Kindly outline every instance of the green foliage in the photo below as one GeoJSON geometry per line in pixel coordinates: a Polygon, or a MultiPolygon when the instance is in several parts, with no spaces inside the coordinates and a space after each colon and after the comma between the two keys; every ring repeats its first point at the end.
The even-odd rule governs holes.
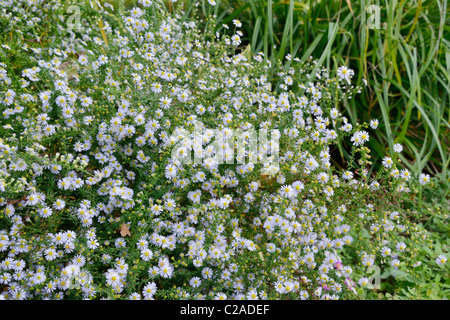
{"type": "MultiPolygon", "coordinates": [[[[222,293],[233,294],[236,284],[221,275],[234,265],[239,269],[233,279],[249,288],[257,287],[262,298],[300,298],[300,289],[314,299],[331,284],[342,299],[435,299],[450,298],[449,263],[439,264],[436,259],[441,254],[448,257],[450,246],[448,220],[448,147],[445,141],[448,132],[449,66],[448,42],[444,38],[447,1],[440,3],[405,1],[381,9],[383,25],[379,30],[368,30],[364,0],[357,4],[340,1],[219,1],[211,7],[206,0],[165,3],[165,9],[147,8],[143,16],[157,38],[148,42],[158,47],[158,60],[144,59],[147,47],[139,44],[141,33],[126,27],[123,18],[137,1],[100,1],[115,4],[115,10],[101,9],[93,2],[83,1],[83,29],[69,35],[79,49],[64,51],[65,66],[40,72],[41,81],[21,88],[21,72],[36,65],[32,52],[45,62],[59,55],[52,50],[60,46],[71,49],[65,29],[57,22],[67,18],[66,4],[55,0],[40,9],[42,24],[24,24],[27,13],[10,23],[7,16],[0,19],[4,47],[0,54],[11,84],[1,86],[2,92],[12,87],[19,94],[54,90],[55,69],[67,72],[70,88],[93,99],[93,103],[74,115],[75,126],[61,116],[62,110],[52,97],[48,122],[59,130],[47,137],[41,125],[42,103],[21,101],[31,122],[25,131],[15,117],[6,117],[0,128],[2,182],[5,188],[1,195],[0,237],[10,233],[24,253],[11,252],[25,261],[30,270],[45,267],[48,280],[64,281],[64,270],[80,255],[86,259],[79,281],[84,282],[65,292],[68,299],[93,298],[126,299],[144,290],[147,283],[155,281],[158,299],[220,298],[222,293]],[[283,159],[281,167],[282,177],[260,176],[259,168],[239,175],[239,189],[231,185],[239,166],[222,166],[207,173],[213,187],[202,195],[203,203],[192,203],[189,192],[206,187],[196,180],[187,189],[177,185],[180,179],[193,179],[198,169],[191,165],[179,171],[175,178],[164,174],[171,154],[161,141],[143,148],[128,136],[119,138],[109,146],[119,166],[109,180],[95,186],[109,170],[95,155],[107,148],[100,138],[102,125],[120,113],[120,103],[131,102],[129,113],[120,125],[109,132],[116,140],[120,130],[134,126],[144,135],[143,123],[134,122],[138,113],[152,118],[160,111],[162,124],[172,129],[192,120],[193,107],[198,104],[223,108],[231,93],[243,97],[243,111],[225,125],[235,129],[245,123],[265,124],[281,131],[299,127],[298,139],[282,137],[280,142],[283,159]],[[313,93],[301,85],[313,81],[323,96],[317,100],[328,118],[324,123],[313,123],[314,113],[305,110],[308,127],[294,120],[291,113],[257,111],[252,99],[263,94],[281,96],[296,108],[302,103],[298,98],[313,93]],[[178,82],[163,84],[164,94],[171,95],[180,84],[193,90],[193,102],[177,101],[166,111],[156,110],[162,96],[149,90],[162,66],[179,77],[178,82]],[[308,239],[284,233],[281,226],[294,216],[300,221],[302,236],[315,229],[320,238],[349,242],[329,252],[324,243],[312,264],[306,262],[308,239]],[[47,250],[56,248],[54,234],[74,230],[78,235],[74,252],[62,253],[57,263],[48,258],[47,250]],[[327,151],[328,143],[332,149],[335,167],[321,160],[327,181],[323,185],[317,175],[305,170],[306,152],[318,159],[327,151]],[[223,240],[228,246],[224,251],[234,253],[221,260],[207,259],[195,263],[193,245],[212,252],[223,240]],[[435,174],[431,186],[424,187],[404,176],[391,173],[402,163],[417,177],[423,170],[435,174]],[[184,64],[165,59],[164,52],[187,54],[192,43],[208,60],[208,64],[190,57],[184,64]],[[244,40],[238,47],[230,45],[229,31],[221,24],[231,24],[238,18],[244,26],[244,40]],[[358,83],[367,78],[368,87],[353,86],[335,76],[344,64],[355,70],[358,83]],[[76,189],[63,190],[57,183],[73,173],[94,184],[76,189]],[[339,132],[336,142],[314,140],[312,129],[330,125],[339,132]],[[373,128],[367,122],[379,117],[381,124],[364,146],[353,143],[356,134],[373,128]],[[377,265],[380,288],[361,285],[354,292],[352,283],[371,275],[370,267],[377,265]],[[215,279],[205,279],[197,290],[190,282],[194,276],[199,276],[202,263],[214,267],[215,279]],[[96,68],[77,64],[81,49],[93,63],[100,56],[114,57],[107,65],[96,68]],[[282,194],[281,187],[302,180],[307,188],[294,199],[282,194]],[[117,39],[125,35],[133,39],[129,47],[143,55],[119,59],[123,44],[117,39]],[[92,222],[83,218],[85,207],[104,206],[110,196],[108,208],[92,222]],[[165,45],[159,29],[161,22],[168,20],[177,42],[165,45]],[[84,142],[93,138],[92,151],[76,157],[70,154],[78,141],[84,142]],[[104,275],[113,269],[125,271],[121,285],[108,285],[104,275]],[[152,259],[145,260],[138,242],[151,236],[152,259]],[[155,265],[169,265],[175,269],[173,278],[150,272],[155,265]],[[42,210],[55,205],[58,200],[63,199],[67,206],[44,218],[42,210]],[[178,29],[178,21],[189,22],[192,16],[199,22],[199,29],[178,29]],[[335,108],[345,114],[355,126],[348,132],[338,128],[348,121],[342,115],[330,116],[335,108]],[[260,187],[248,204],[243,199],[253,181],[260,187]],[[339,256],[343,265],[353,268],[345,282],[336,260],[339,256]],[[238,89],[226,85],[231,71],[235,71],[239,81],[238,89]],[[175,236],[172,229],[176,222],[193,231],[175,236]],[[37,190],[46,196],[35,206],[28,197],[37,190]],[[394,168],[382,167],[379,161],[388,155],[393,158],[394,168]],[[134,75],[136,62],[146,66],[140,79],[134,75]],[[178,238],[175,247],[165,247],[154,237],[168,241],[178,238]],[[405,144],[405,154],[392,151],[395,143],[405,144]],[[355,179],[340,178],[346,169],[355,172],[355,179]],[[379,256],[387,244],[396,255],[379,256]],[[334,267],[328,280],[318,269],[334,267]],[[292,76],[292,90],[283,83],[286,75],[292,76]],[[89,233],[95,234],[100,243],[91,246],[89,233]],[[130,228],[131,235],[120,236],[120,228],[130,228]],[[199,92],[198,81],[202,81],[209,90],[199,92]],[[22,172],[13,166],[28,164],[28,170],[22,172]],[[175,211],[166,204],[171,198],[176,204],[175,211]],[[86,33],[88,38],[82,46],[78,39],[86,33]],[[56,164],[61,166],[57,173],[49,172],[56,164]],[[86,123],[83,116],[93,116],[92,122],[86,123]],[[267,246],[269,241],[278,249],[272,251],[267,246]],[[136,196],[131,200],[125,196],[126,191],[136,196]],[[283,286],[295,285],[295,290],[286,290],[283,286]],[[269,225],[274,220],[281,220],[280,225],[269,225]],[[226,204],[218,209],[216,200],[226,204]],[[290,166],[296,160],[302,167],[290,166]]],[[[44,286],[22,278],[21,283],[33,297],[50,297],[44,286]]],[[[226,108],[215,114],[199,118],[210,127],[225,121],[226,108]]],[[[7,252],[1,251],[0,262],[7,258],[7,252]]]]}

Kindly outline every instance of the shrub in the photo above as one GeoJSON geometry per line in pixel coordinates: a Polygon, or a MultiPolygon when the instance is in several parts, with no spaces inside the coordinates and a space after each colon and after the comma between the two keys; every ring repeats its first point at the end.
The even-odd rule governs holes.
{"type": "Polygon", "coordinates": [[[214,31],[213,19],[207,20],[205,29],[199,29],[194,21],[182,21],[181,11],[169,12],[160,1],[142,1],[119,19],[107,8],[82,7],[80,11],[89,13],[79,30],[65,29],[65,8],[58,2],[28,8],[28,1],[6,2],[0,23],[8,31],[19,25],[23,39],[34,36],[40,22],[52,25],[52,35],[25,46],[19,41],[16,47],[2,46],[1,76],[2,138],[0,142],[0,201],[2,208],[0,239],[1,285],[4,299],[80,299],[230,299],[326,299],[355,298],[356,284],[369,285],[368,275],[352,275],[352,265],[362,264],[364,268],[382,264],[415,266],[418,243],[427,241],[399,204],[400,197],[408,190],[409,171],[397,168],[397,158],[385,158],[381,172],[369,174],[370,154],[365,144],[378,123],[351,124],[336,108],[344,96],[349,99],[362,89],[351,84],[352,70],[342,66],[334,76],[314,61],[303,61],[286,56],[283,63],[249,51],[239,52],[240,32],[236,24],[218,35],[214,31]],[[342,169],[331,164],[330,146],[345,139],[352,144],[352,161],[342,169]],[[256,161],[220,163],[222,154],[231,155],[234,151],[256,161]],[[264,141],[260,135],[256,152],[252,132],[271,132],[271,139],[264,141]],[[201,161],[184,161],[200,150],[204,151],[201,161]],[[234,132],[250,135],[239,143],[231,138],[234,132]]]}

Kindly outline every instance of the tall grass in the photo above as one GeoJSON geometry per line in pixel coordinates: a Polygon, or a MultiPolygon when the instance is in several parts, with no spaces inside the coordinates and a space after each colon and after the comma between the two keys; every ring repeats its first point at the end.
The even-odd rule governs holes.
{"type": "MultiPolygon", "coordinates": [[[[242,47],[250,46],[253,52],[264,52],[265,56],[281,59],[288,53],[305,60],[310,56],[332,69],[344,64],[353,68],[359,80],[367,79],[368,85],[360,96],[342,103],[341,110],[353,121],[365,121],[375,118],[380,120],[380,128],[370,141],[370,149],[374,150],[373,158],[377,160],[393,152],[392,147],[396,142],[405,146],[401,157],[405,166],[417,175],[423,170],[448,181],[449,150],[450,94],[449,76],[450,72],[450,42],[448,38],[450,22],[447,13],[447,0],[436,1],[416,0],[380,1],[304,0],[300,1],[242,0],[223,0],[218,2],[214,12],[221,13],[215,17],[218,31],[224,24],[238,18],[243,24],[245,40],[242,47]],[[370,28],[369,22],[374,22],[373,11],[367,9],[371,4],[379,7],[380,29],[370,28]]],[[[192,6],[193,0],[184,0],[185,8],[192,6]]],[[[342,161],[348,156],[340,145],[342,161]]]]}

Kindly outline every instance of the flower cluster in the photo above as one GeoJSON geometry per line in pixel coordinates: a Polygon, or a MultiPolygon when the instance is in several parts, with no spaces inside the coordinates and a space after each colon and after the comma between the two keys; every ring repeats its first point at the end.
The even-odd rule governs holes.
{"type": "MultiPolygon", "coordinates": [[[[367,278],[354,275],[347,253],[354,251],[360,264],[369,267],[378,264],[398,266],[404,255],[413,260],[417,253],[413,244],[426,240],[398,204],[400,193],[409,191],[410,171],[399,169],[396,157],[383,159],[383,168],[377,175],[369,176],[370,152],[366,145],[370,130],[377,130],[378,122],[352,124],[337,109],[338,102],[357,93],[361,88],[351,86],[353,71],[344,66],[339,68],[335,77],[314,62],[286,56],[286,64],[240,50],[240,21],[234,20],[231,34],[216,34],[211,19],[201,26],[181,18],[181,7],[170,14],[159,0],[142,1],[119,19],[106,8],[97,7],[96,15],[84,19],[80,30],[68,30],[65,25],[59,25],[64,8],[60,2],[54,1],[28,9],[28,0],[1,2],[1,23],[12,20],[11,28],[23,22],[23,39],[34,37],[34,24],[44,19],[58,26],[53,39],[26,42],[13,48],[4,45],[0,51],[7,63],[0,63],[0,107],[2,124],[0,146],[0,296],[5,299],[82,299],[336,299],[353,297],[356,284],[368,284],[367,278]],[[221,152],[211,145],[216,128],[225,136],[232,130],[268,129],[279,137],[278,150],[268,141],[263,151],[279,152],[278,171],[272,175],[262,174],[265,162],[237,164],[206,162],[183,164],[170,156],[182,130],[192,133],[200,121],[203,125],[199,143],[184,146],[183,151],[188,155],[199,149],[209,155],[221,152]],[[341,170],[333,165],[333,146],[341,142],[350,146],[352,160],[341,170]],[[19,72],[11,68],[12,56],[24,57],[19,72]],[[101,29],[94,29],[99,17],[103,20],[101,29]]],[[[214,145],[224,150],[231,147],[219,141],[214,145]]],[[[431,177],[421,174],[420,183],[425,184],[431,177]]],[[[445,263],[445,257],[439,257],[439,263],[445,263]]]]}

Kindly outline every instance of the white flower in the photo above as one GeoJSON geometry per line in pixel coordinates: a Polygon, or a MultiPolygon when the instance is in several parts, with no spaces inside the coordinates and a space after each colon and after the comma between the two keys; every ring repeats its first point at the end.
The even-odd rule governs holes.
{"type": "Polygon", "coordinates": [[[406,244],[403,242],[401,242],[396,245],[396,249],[400,251],[404,251],[406,247],[406,244]]]}
{"type": "Polygon", "coordinates": [[[422,186],[423,185],[427,184],[430,180],[430,176],[427,174],[423,174],[423,173],[419,175],[419,182],[422,186]]]}
{"type": "Polygon", "coordinates": [[[391,266],[392,266],[396,268],[398,268],[400,264],[400,261],[398,259],[394,259],[390,261],[391,266]]]}
{"type": "Polygon", "coordinates": [[[411,175],[410,172],[406,169],[402,169],[404,170],[401,170],[400,174],[401,178],[402,178],[407,181],[407,179],[408,181],[411,175]]]}
{"type": "Polygon", "coordinates": [[[170,179],[175,177],[177,173],[178,170],[177,170],[176,166],[172,165],[168,165],[165,170],[165,176],[170,179]]]}
{"type": "Polygon", "coordinates": [[[367,277],[363,277],[359,279],[358,284],[361,286],[367,286],[369,283],[369,279],[367,277]]]}
{"type": "Polygon", "coordinates": [[[384,167],[389,168],[392,166],[393,162],[391,158],[389,157],[385,157],[382,162],[382,165],[383,163],[384,167]]]}
{"type": "Polygon", "coordinates": [[[394,144],[393,148],[396,153],[398,153],[402,152],[403,148],[403,146],[402,145],[397,143],[398,144],[394,144]]]}
{"type": "Polygon", "coordinates": [[[352,69],[348,69],[346,66],[342,66],[338,68],[337,73],[339,80],[346,80],[350,85],[350,80],[353,75],[354,75],[354,71],[352,69]]]}
{"type": "Polygon", "coordinates": [[[352,179],[353,177],[353,173],[350,171],[346,171],[342,174],[342,178],[346,179],[347,180],[352,179]]]}
{"type": "Polygon", "coordinates": [[[372,129],[376,129],[377,128],[379,124],[378,120],[374,119],[370,121],[370,126],[372,129]]]}
{"type": "Polygon", "coordinates": [[[150,249],[146,248],[141,251],[141,256],[142,260],[147,261],[151,260],[152,256],[153,258],[153,253],[150,249]]]}
{"type": "Polygon", "coordinates": [[[289,185],[283,185],[280,190],[281,196],[289,198],[293,197],[295,195],[294,188],[293,188],[289,185]]]}
{"type": "Polygon", "coordinates": [[[317,179],[321,184],[325,184],[329,179],[328,175],[326,173],[322,172],[317,175],[317,179]]]}
{"type": "Polygon", "coordinates": [[[44,218],[48,218],[52,213],[52,209],[48,207],[45,207],[40,209],[39,208],[38,213],[39,215],[44,218]]]}
{"type": "Polygon", "coordinates": [[[199,287],[201,283],[201,279],[198,277],[194,277],[190,279],[189,284],[194,288],[195,288],[199,287]]]}
{"type": "Polygon", "coordinates": [[[236,34],[232,36],[231,39],[234,46],[238,46],[241,42],[240,36],[236,34]]]}
{"type": "Polygon", "coordinates": [[[436,263],[439,265],[445,264],[447,260],[446,256],[442,255],[439,255],[436,259],[436,263]]]}

